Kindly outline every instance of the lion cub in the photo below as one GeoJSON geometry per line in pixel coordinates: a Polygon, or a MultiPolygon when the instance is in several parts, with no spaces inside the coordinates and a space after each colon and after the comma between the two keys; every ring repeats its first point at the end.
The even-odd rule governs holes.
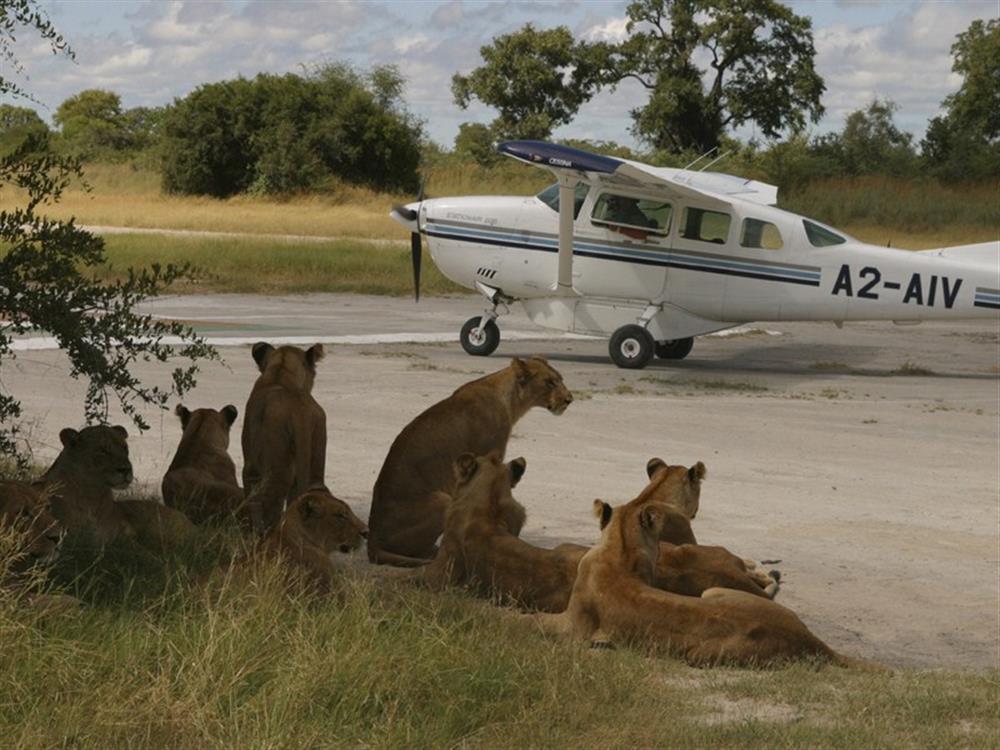
{"type": "Polygon", "coordinates": [[[260,541],[256,553],[265,557],[280,559],[292,565],[297,575],[301,575],[309,589],[322,593],[329,591],[337,570],[333,558],[339,554],[347,554],[359,548],[368,535],[368,529],[346,503],[332,495],[325,486],[320,485],[311,488],[290,503],[275,526],[260,541]]]}
{"type": "Polygon", "coordinates": [[[536,619],[546,630],[567,633],[584,640],[652,643],[696,666],[721,662],[758,667],[795,658],[811,657],[846,665],[851,661],[837,654],[811,632],[793,612],[772,601],[740,591],[712,587],[696,598],[661,591],[651,585],[658,554],[659,539],[667,505],[641,497],[615,508],[599,500],[593,504],[602,530],[601,542],[582,557],[567,610],[559,615],[536,615],[536,619]]]}
{"type": "Polygon", "coordinates": [[[459,457],[455,465],[456,492],[448,508],[441,545],[434,560],[415,575],[417,581],[438,589],[450,584],[468,586],[482,596],[509,598],[528,609],[559,613],[565,609],[576,573],[577,564],[585,549],[571,544],[549,549],[532,546],[518,537],[526,517],[525,509],[510,493],[525,472],[526,462],[523,457],[504,464],[497,450],[487,455],[477,457],[467,453],[459,457]]]}
{"type": "Polygon", "coordinates": [[[534,357],[528,360],[513,358],[509,367],[461,386],[451,396],[427,409],[406,426],[392,444],[375,484],[369,521],[371,536],[367,547],[371,562],[404,565],[422,565],[435,556],[435,542],[444,529],[445,516],[454,482],[453,464],[461,454],[485,455],[494,451],[502,458],[514,424],[533,407],[543,407],[557,415],[561,415],[572,401],[572,395],[563,382],[562,376],[542,358],[534,357]]]}
{"type": "Polygon", "coordinates": [[[277,523],[285,503],[302,494],[309,486],[324,483],[327,434],[325,412],[311,394],[316,374],[316,363],[324,357],[324,347],[319,343],[306,350],[293,346],[274,347],[259,341],[252,348],[252,355],[261,373],[253,387],[246,405],[242,436],[242,448],[244,457],[243,484],[253,525],[260,534],[277,523]]]}
{"type": "Polygon", "coordinates": [[[182,424],[183,434],[174,457],[161,483],[161,491],[165,504],[183,512],[196,523],[240,513],[244,503],[244,493],[237,483],[235,465],[228,452],[230,429],[238,414],[236,406],[228,405],[219,410],[203,408],[192,411],[178,403],[175,412],[182,424]]]}

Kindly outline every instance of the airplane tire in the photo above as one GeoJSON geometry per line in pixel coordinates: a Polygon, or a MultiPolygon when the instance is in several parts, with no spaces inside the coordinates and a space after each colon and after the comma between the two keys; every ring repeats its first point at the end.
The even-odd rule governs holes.
{"type": "Polygon", "coordinates": [[[647,330],[638,325],[630,324],[621,327],[614,332],[609,343],[609,354],[612,360],[618,367],[626,369],[642,369],[648,364],[654,354],[654,342],[647,330]]]}
{"type": "Polygon", "coordinates": [[[480,325],[481,315],[468,319],[462,327],[460,333],[460,341],[463,349],[469,354],[475,356],[487,356],[494,352],[500,343],[500,331],[494,320],[489,320],[478,333],[474,333],[480,325]]]}
{"type": "Polygon", "coordinates": [[[655,353],[658,358],[669,360],[680,360],[685,358],[691,351],[693,347],[694,341],[693,337],[657,342],[655,346],[655,353]]]}

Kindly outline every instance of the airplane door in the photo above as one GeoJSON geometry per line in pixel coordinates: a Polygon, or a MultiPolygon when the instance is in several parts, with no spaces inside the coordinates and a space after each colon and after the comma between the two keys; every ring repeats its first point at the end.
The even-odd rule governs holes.
{"type": "Polygon", "coordinates": [[[615,191],[604,190],[577,219],[574,228],[574,285],[581,294],[600,297],[612,297],[657,302],[663,297],[666,282],[666,261],[670,246],[669,235],[673,206],[661,199],[630,195],[615,191]]]}

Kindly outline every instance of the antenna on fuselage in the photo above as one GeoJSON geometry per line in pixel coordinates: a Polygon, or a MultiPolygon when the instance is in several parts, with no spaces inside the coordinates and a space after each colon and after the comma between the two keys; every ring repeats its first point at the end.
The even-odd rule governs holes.
{"type": "Polygon", "coordinates": [[[732,152],[728,151],[722,153],[714,159],[706,164],[697,171],[703,172],[707,169],[729,155],[732,152]]]}

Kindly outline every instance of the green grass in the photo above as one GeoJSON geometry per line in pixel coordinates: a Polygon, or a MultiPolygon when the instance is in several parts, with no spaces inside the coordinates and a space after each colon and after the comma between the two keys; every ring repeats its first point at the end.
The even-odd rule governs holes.
{"type": "Polygon", "coordinates": [[[351,573],[331,598],[311,599],[287,590],[273,566],[261,566],[252,574],[205,586],[197,581],[238,545],[232,532],[206,530],[188,549],[166,557],[121,548],[103,555],[81,543],[69,545],[54,577],[88,604],[82,612],[42,618],[0,594],[0,734],[5,748],[71,747],[508,748],[540,747],[623,748],[913,748],[992,747],[998,738],[998,673],[974,674],[903,672],[883,675],[802,664],[778,670],[690,669],[674,661],[626,649],[596,652],[542,636],[511,613],[458,593],[433,594],[351,573]]]}
{"type": "MultiPolygon", "coordinates": [[[[389,295],[408,295],[414,292],[409,248],[393,245],[379,245],[349,240],[328,242],[304,241],[281,241],[251,238],[210,238],[126,234],[105,236],[108,264],[97,275],[107,278],[116,277],[130,266],[146,266],[155,262],[190,263],[198,269],[195,280],[177,283],[171,292],[204,292],[292,293],[299,292],[348,292],[389,295]]],[[[434,266],[425,250],[422,268],[421,294],[438,295],[461,291],[460,287],[447,280],[434,266]]]]}

